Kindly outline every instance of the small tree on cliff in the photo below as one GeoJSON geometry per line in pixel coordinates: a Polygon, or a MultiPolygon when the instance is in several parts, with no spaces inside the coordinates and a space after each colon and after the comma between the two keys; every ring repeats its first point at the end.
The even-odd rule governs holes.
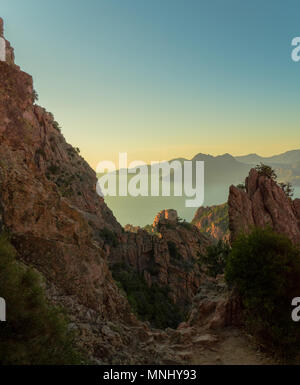
{"type": "Polygon", "coordinates": [[[38,94],[36,90],[33,90],[32,95],[33,101],[34,103],[38,101],[39,98],[38,94]]]}
{"type": "Polygon", "coordinates": [[[246,188],[245,184],[239,183],[241,184],[239,184],[236,186],[237,188],[242,190],[245,191],[246,189],[246,188]]]}
{"type": "Polygon", "coordinates": [[[291,183],[289,182],[285,183],[279,183],[280,186],[288,198],[292,199],[294,193],[294,189],[291,183]]]}
{"type": "Polygon", "coordinates": [[[259,175],[268,177],[269,178],[275,181],[277,180],[277,175],[274,169],[271,167],[262,163],[261,162],[259,166],[258,164],[255,168],[259,175]]]}

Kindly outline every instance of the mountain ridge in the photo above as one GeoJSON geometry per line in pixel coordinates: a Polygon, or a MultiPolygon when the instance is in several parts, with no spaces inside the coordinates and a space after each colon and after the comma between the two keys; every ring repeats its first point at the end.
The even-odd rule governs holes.
{"type": "Polygon", "coordinates": [[[280,154],[274,155],[268,157],[264,157],[254,153],[240,156],[236,156],[235,159],[242,162],[248,163],[252,163],[253,161],[258,162],[268,162],[281,164],[292,163],[300,161],[300,149],[295,149],[297,150],[290,150],[280,154]]]}

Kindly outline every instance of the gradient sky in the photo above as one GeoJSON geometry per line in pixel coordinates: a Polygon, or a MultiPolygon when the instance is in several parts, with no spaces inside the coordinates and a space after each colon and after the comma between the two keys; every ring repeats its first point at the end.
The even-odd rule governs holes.
{"type": "Polygon", "coordinates": [[[265,156],[300,148],[299,112],[300,96],[300,62],[296,63],[291,60],[291,39],[300,35],[300,1],[254,0],[250,1],[232,0],[57,0],[0,0],[0,10],[5,22],[6,36],[15,48],[17,65],[33,76],[35,87],[40,97],[39,103],[53,113],[68,141],[81,149],[82,154],[93,167],[101,160],[115,160],[119,152],[127,151],[131,160],[162,160],[182,156],[189,158],[199,152],[215,155],[228,152],[235,155],[255,152],[265,156]]]}

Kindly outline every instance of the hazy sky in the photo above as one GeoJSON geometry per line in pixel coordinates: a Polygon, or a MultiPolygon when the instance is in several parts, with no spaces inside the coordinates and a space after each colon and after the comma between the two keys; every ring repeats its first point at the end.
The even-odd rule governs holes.
{"type": "Polygon", "coordinates": [[[252,0],[146,0],[0,0],[0,15],[5,19],[6,35],[15,48],[16,60],[23,70],[33,75],[35,87],[40,97],[39,103],[54,113],[68,142],[81,148],[82,155],[94,166],[101,160],[115,160],[119,151],[127,151],[131,160],[161,160],[181,156],[189,158],[199,152],[216,155],[227,152],[237,155],[252,152],[269,155],[300,147],[299,113],[300,109],[300,62],[296,63],[291,60],[291,39],[300,35],[300,1],[252,0]]]}

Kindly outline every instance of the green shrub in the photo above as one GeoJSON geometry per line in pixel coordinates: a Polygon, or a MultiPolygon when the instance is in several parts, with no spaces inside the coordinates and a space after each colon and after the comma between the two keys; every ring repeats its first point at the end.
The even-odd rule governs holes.
{"type": "Polygon", "coordinates": [[[134,271],[128,266],[128,265],[124,264],[115,264],[112,269],[113,278],[117,281],[117,285],[125,291],[129,303],[134,313],[143,321],[149,321],[152,326],[156,328],[164,329],[168,327],[175,328],[184,320],[184,316],[177,305],[173,304],[168,295],[168,288],[162,288],[155,284],[148,286],[143,276],[134,271]]]}
{"type": "Polygon", "coordinates": [[[250,235],[241,235],[236,241],[228,258],[226,269],[226,279],[229,285],[236,288],[242,299],[245,309],[246,323],[251,332],[267,347],[287,358],[299,351],[300,337],[300,325],[291,320],[291,302],[294,297],[300,297],[300,257],[299,250],[284,236],[276,233],[270,229],[254,229],[250,235]]]}
{"type": "Polygon", "coordinates": [[[21,364],[29,365],[42,364],[77,364],[81,363],[81,359],[74,347],[74,335],[68,329],[68,324],[66,318],[60,310],[47,304],[44,292],[41,286],[41,280],[39,275],[32,270],[23,266],[15,260],[15,251],[9,242],[7,236],[2,234],[0,237],[0,294],[6,301],[6,317],[7,321],[0,323],[0,365],[21,364]]]}
{"type": "Polygon", "coordinates": [[[52,126],[59,132],[61,132],[61,128],[58,122],[54,120],[53,119],[52,126]]]}
{"type": "Polygon", "coordinates": [[[48,173],[53,174],[58,174],[60,170],[60,167],[58,165],[52,164],[48,167],[47,171],[48,173]]]}
{"type": "Polygon", "coordinates": [[[33,100],[33,103],[37,102],[39,98],[38,94],[36,90],[33,90],[32,96],[33,100]]]}
{"type": "Polygon", "coordinates": [[[236,186],[237,188],[242,190],[245,191],[246,189],[246,188],[245,184],[241,183],[236,186]]]}
{"type": "Polygon", "coordinates": [[[230,247],[228,243],[221,240],[219,240],[217,244],[208,246],[206,250],[206,254],[199,256],[199,261],[200,265],[205,265],[207,269],[207,274],[211,276],[215,277],[219,274],[223,274],[225,269],[227,259],[230,252],[230,247]]]}
{"type": "Polygon", "coordinates": [[[279,185],[282,189],[287,197],[287,198],[292,199],[294,194],[294,189],[291,183],[289,182],[285,183],[279,183],[279,185]]]}
{"type": "Polygon", "coordinates": [[[255,168],[259,175],[268,177],[269,178],[275,181],[277,180],[277,175],[274,169],[271,167],[262,163],[261,163],[255,167],[255,168]]]}

